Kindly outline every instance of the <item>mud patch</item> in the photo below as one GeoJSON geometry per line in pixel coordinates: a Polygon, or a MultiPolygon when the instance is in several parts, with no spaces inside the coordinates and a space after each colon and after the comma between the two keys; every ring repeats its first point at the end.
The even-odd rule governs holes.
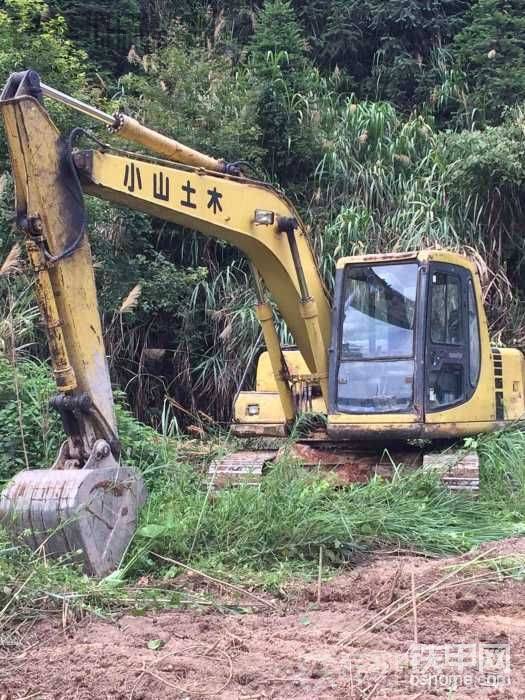
{"type": "MultiPolygon", "coordinates": [[[[478,550],[466,557],[432,560],[415,556],[379,555],[322,585],[319,604],[316,585],[288,587],[286,600],[272,600],[277,610],[268,608],[246,614],[205,609],[166,612],[142,617],[125,616],[116,624],[89,619],[63,629],[59,620],[44,620],[34,627],[24,649],[0,648],[0,696],[5,700],[25,697],[82,700],[108,698],[127,700],[182,698],[308,698],[418,700],[441,698],[494,700],[524,697],[525,679],[525,585],[516,578],[505,576],[498,570],[465,564],[480,554],[478,550]],[[441,655],[446,647],[450,650],[445,671],[457,671],[460,658],[464,669],[457,689],[425,686],[414,670],[414,649],[419,649],[428,662],[429,650],[441,655]],[[471,655],[493,648],[492,664],[503,664],[503,653],[510,652],[510,672],[498,686],[478,668],[470,668],[471,655]]],[[[488,556],[525,556],[525,540],[510,540],[488,549],[488,556]]]]}

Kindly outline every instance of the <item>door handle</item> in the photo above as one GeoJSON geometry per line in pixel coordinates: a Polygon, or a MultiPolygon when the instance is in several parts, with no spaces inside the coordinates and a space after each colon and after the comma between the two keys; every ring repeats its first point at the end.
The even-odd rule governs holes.
{"type": "Polygon", "coordinates": [[[432,352],[430,358],[432,367],[437,368],[440,366],[442,360],[441,356],[437,353],[436,352],[432,352]]]}

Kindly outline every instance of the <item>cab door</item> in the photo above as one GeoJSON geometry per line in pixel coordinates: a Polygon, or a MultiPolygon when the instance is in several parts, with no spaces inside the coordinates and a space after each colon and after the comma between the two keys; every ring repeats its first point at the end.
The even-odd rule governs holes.
{"type": "Polygon", "coordinates": [[[469,330],[468,287],[470,276],[469,271],[456,265],[441,263],[431,263],[429,267],[429,277],[427,305],[425,366],[425,413],[432,423],[430,414],[440,412],[463,403],[469,399],[472,394],[469,378],[469,330]]]}

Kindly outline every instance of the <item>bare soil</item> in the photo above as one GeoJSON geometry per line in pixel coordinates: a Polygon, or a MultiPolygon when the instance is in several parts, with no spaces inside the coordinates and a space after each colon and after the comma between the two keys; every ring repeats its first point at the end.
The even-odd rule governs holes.
{"type": "MultiPolygon", "coordinates": [[[[167,611],[140,617],[124,616],[116,624],[92,618],[64,625],[57,617],[42,620],[28,633],[24,648],[0,648],[0,699],[29,698],[134,700],[176,698],[192,700],[200,698],[257,699],[267,698],[431,700],[441,698],[493,700],[525,698],[525,585],[517,577],[503,578],[493,570],[472,565],[455,573],[456,569],[480,554],[476,551],[466,556],[439,560],[396,554],[374,555],[347,572],[321,584],[321,603],[317,603],[317,584],[288,586],[281,598],[266,598],[273,608],[239,596],[237,613],[233,611],[231,594],[197,577],[186,577],[184,585],[201,591],[205,586],[223,606],[167,611]]],[[[525,539],[516,539],[483,548],[489,557],[525,555],[525,539]]]]}

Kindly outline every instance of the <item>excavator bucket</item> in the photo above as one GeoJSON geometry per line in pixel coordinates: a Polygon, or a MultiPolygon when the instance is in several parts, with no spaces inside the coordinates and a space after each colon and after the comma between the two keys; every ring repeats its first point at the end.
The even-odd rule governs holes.
{"type": "Polygon", "coordinates": [[[14,538],[27,544],[31,549],[48,557],[59,557],[82,563],[85,573],[99,577],[107,575],[118,566],[134,534],[137,522],[138,511],[146,497],[146,490],[141,476],[130,468],[117,465],[90,469],[67,469],[25,470],[16,475],[0,496],[0,523],[14,538]]]}

